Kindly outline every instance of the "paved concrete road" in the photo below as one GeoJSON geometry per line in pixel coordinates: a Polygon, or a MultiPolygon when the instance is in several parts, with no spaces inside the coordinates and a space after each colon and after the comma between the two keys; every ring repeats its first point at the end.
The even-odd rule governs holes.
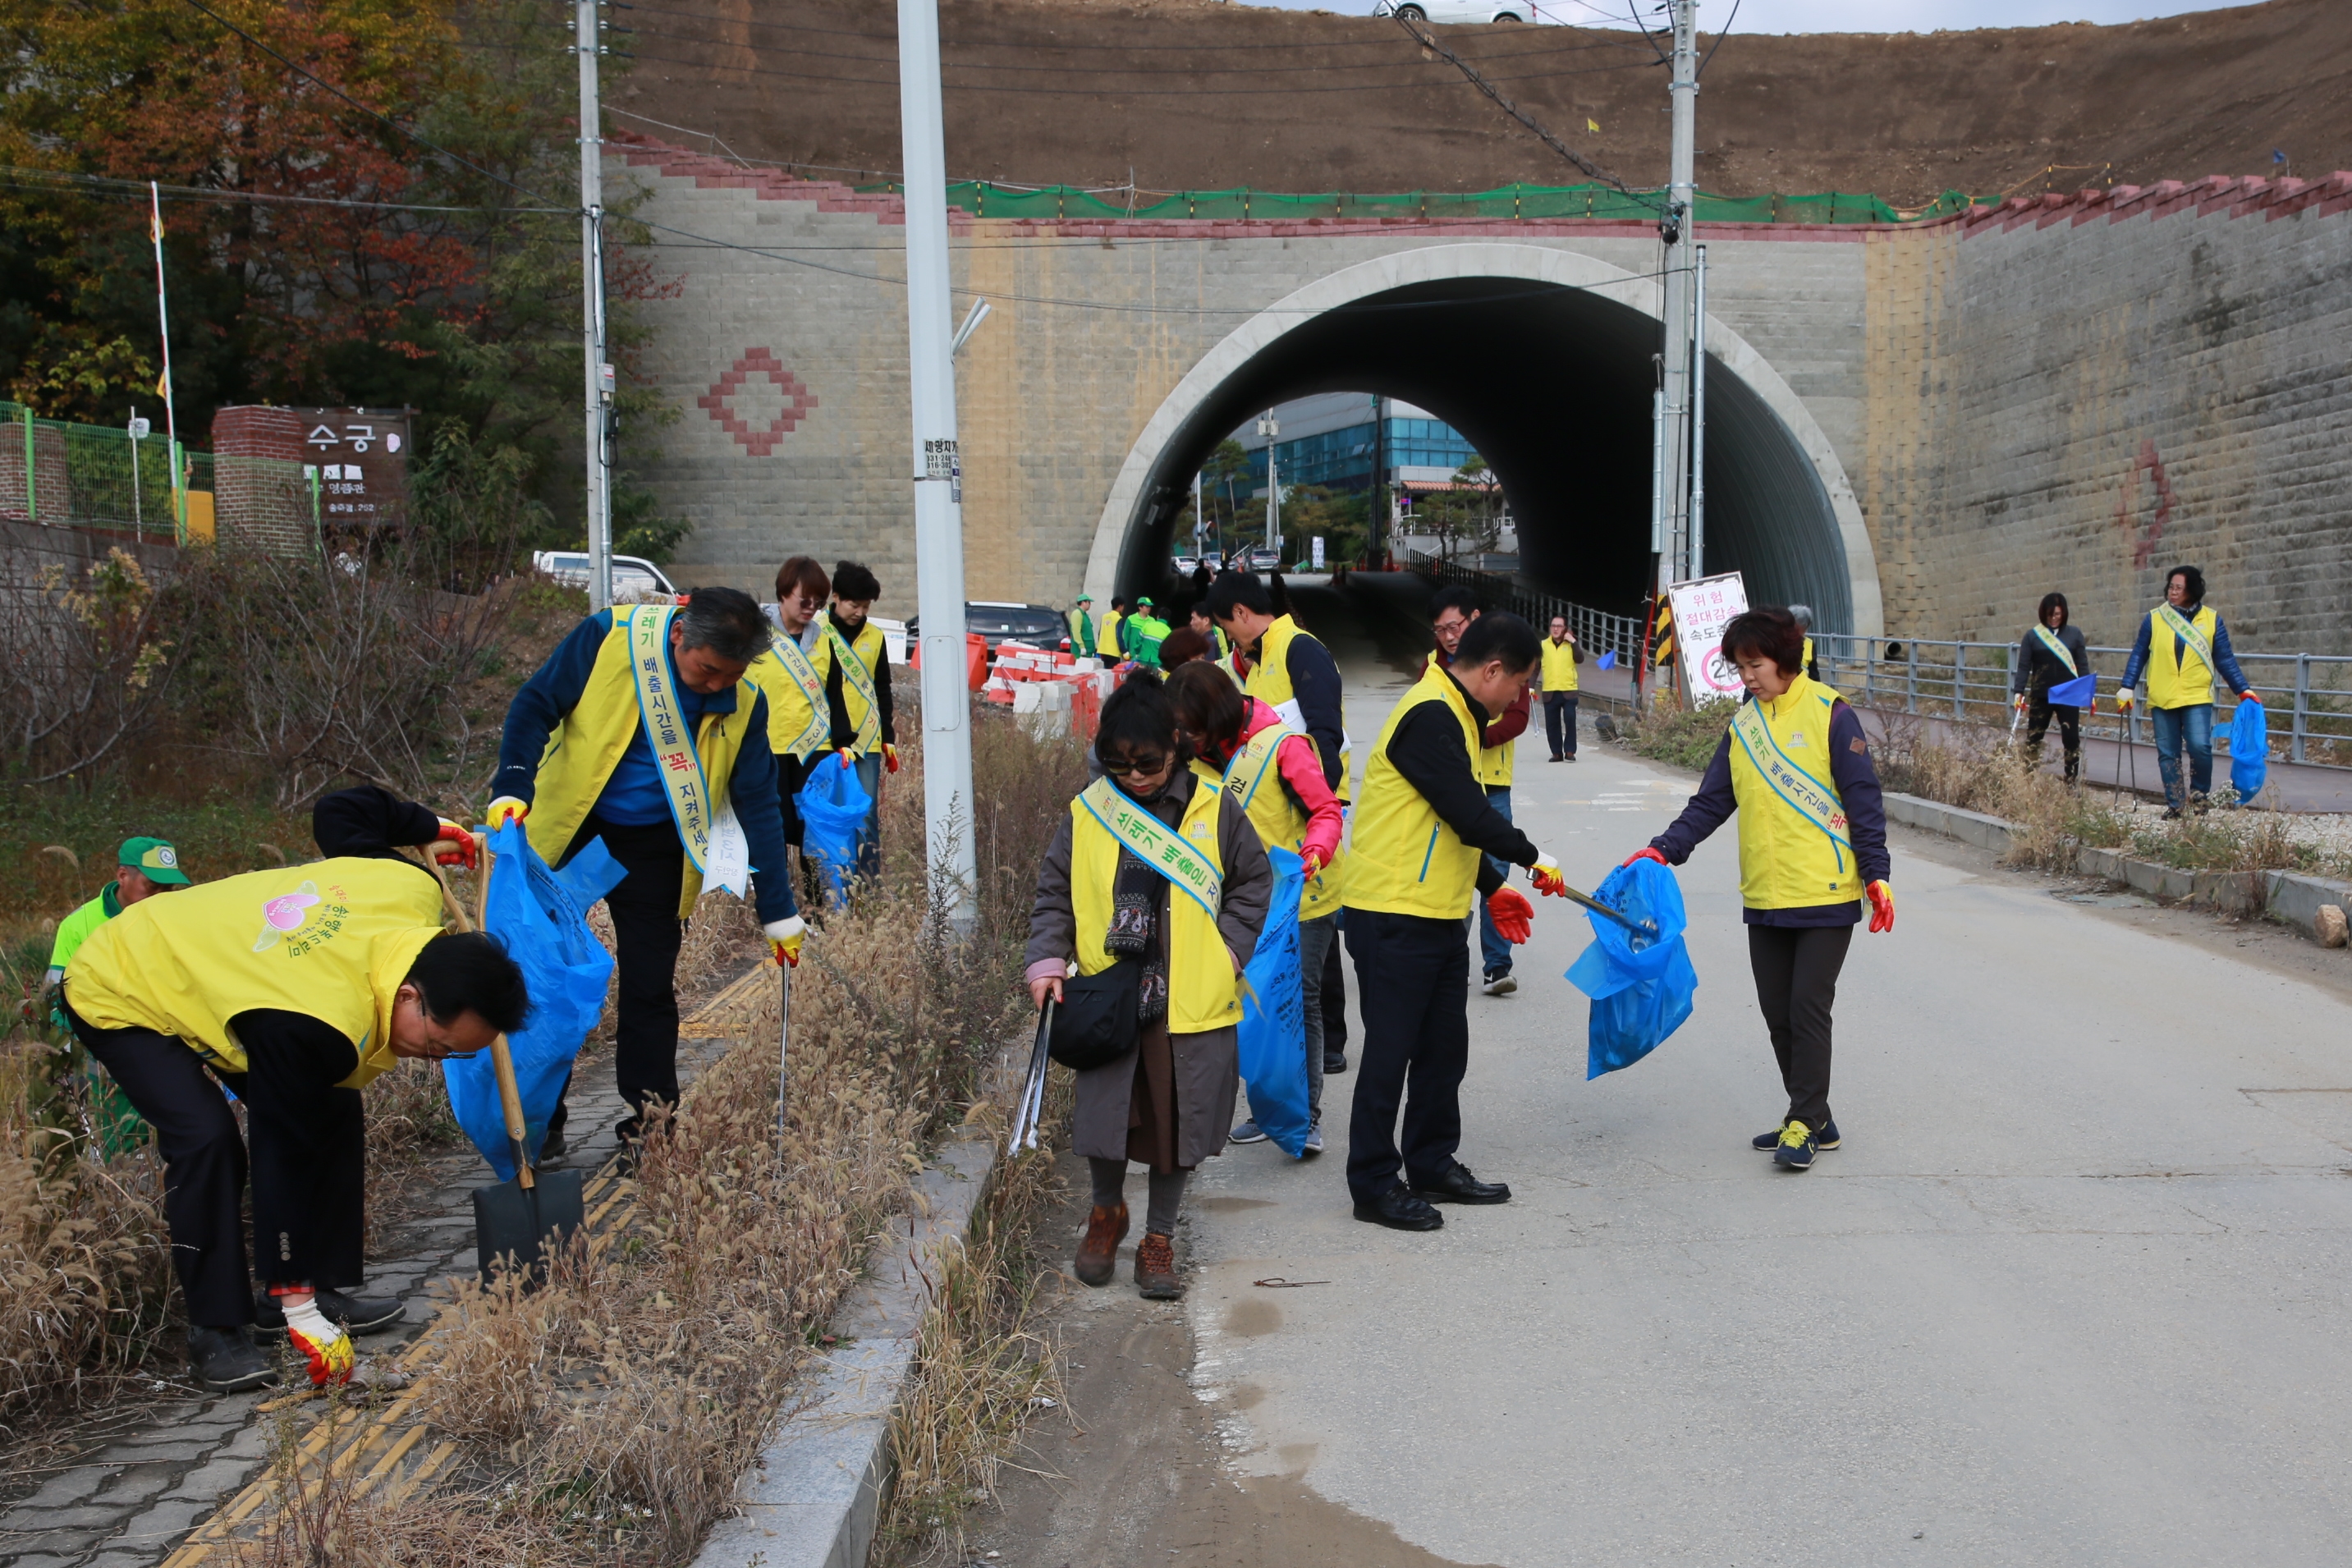
{"type": "MultiPolygon", "coordinates": [[[[2352,1553],[2352,1008],[2336,994],[2234,959],[2219,926],[2209,942],[2157,937],[2062,902],[2017,877],[1975,875],[1896,843],[1897,931],[1856,938],[1841,993],[1834,1103],[1846,1144],[1803,1176],[1779,1173],[1747,1146],[1785,1107],[1753,1003],[1728,827],[1682,872],[1701,985],[1696,1016],[1650,1059],[1586,1083],[1584,1001],[1559,977],[1587,940],[1580,916],[1543,900],[1514,998],[1473,997],[1465,1159],[1517,1194],[1505,1208],[1451,1208],[1442,1234],[1409,1237],[1353,1222],[1342,1185],[1351,1075],[1329,1082],[1332,1152],[1303,1166],[1260,1144],[1210,1163],[1190,1205],[1199,1391],[1244,1471],[1286,1475],[1448,1560],[1507,1564],[2015,1563],[2339,1563],[2352,1553]],[[1330,1282],[1292,1289],[1254,1287],[1265,1276],[1330,1282]]],[[[1522,744],[1517,816],[1587,889],[1679,810],[1689,784],[1588,742],[1573,768],[1522,744]]],[[[1399,681],[1350,693],[1359,766],[1399,681]]]]}

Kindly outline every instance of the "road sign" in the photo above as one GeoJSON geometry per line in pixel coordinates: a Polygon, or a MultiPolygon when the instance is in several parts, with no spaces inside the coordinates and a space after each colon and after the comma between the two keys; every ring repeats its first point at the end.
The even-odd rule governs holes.
{"type": "Polygon", "coordinates": [[[306,408],[298,410],[306,429],[303,445],[305,459],[318,468],[320,520],[329,527],[378,528],[404,522],[407,504],[411,428],[409,411],[350,408],[306,408]]]}
{"type": "Polygon", "coordinates": [[[1721,650],[1722,632],[1730,620],[1748,608],[1741,573],[1734,572],[1668,585],[1676,646],[1685,688],[1695,702],[1737,699],[1742,689],[1738,673],[1721,650]]]}

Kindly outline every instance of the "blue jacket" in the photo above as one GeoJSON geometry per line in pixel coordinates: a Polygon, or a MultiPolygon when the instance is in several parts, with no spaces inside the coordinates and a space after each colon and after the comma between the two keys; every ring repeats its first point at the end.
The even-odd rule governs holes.
{"type": "MultiPolygon", "coordinates": [[[[2212,636],[2213,667],[2235,695],[2243,693],[2250,686],[2234,657],[2226,624],[2217,610],[2212,636]]],[[[2150,633],[2155,618],[2152,613],[2141,616],[2139,629],[2119,685],[2126,689],[2136,688],[2150,657],[2150,633]]],[[[2177,663],[2183,650],[2181,638],[2174,632],[2172,654],[2177,663]]],[[[2189,614],[2192,616],[2200,606],[2189,606],[2189,614]]]]}
{"type": "MultiPolygon", "coordinates": [[[[751,692],[753,702],[749,726],[741,740],[728,793],[748,843],[758,916],[766,924],[796,913],[778,795],[777,766],[770,747],[764,695],[748,684],[740,684],[708,697],[677,687],[686,719],[692,723],[702,713],[737,711],[740,692],[751,692]]],[[[532,802],[538,768],[555,726],[578,702],[613,623],[610,610],[586,616],[516,693],[507,715],[492,795],[532,802]]],[[[640,728],[597,803],[597,816],[610,801],[619,809],[612,819],[625,824],[646,820],[628,785],[639,762],[649,776],[653,752],[640,728]]]]}

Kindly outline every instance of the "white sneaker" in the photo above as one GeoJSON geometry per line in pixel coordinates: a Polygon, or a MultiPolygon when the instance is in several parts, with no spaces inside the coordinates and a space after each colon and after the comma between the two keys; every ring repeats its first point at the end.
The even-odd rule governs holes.
{"type": "Polygon", "coordinates": [[[1229,1142],[1236,1144],[1247,1144],[1266,1141],[1268,1135],[1253,1118],[1245,1121],[1234,1127],[1229,1135],[1229,1142]]]}

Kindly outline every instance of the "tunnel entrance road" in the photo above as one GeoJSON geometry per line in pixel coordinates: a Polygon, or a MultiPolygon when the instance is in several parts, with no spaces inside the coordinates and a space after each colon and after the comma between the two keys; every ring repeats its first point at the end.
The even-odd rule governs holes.
{"type": "MultiPolygon", "coordinates": [[[[1633,606],[1645,593],[1650,568],[1651,402],[1658,331],[1655,281],[1573,252],[1526,245],[1468,243],[1398,253],[1342,268],[1269,308],[1210,350],[1171,393],[1134,444],[1104,507],[1087,581],[1096,594],[1158,582],[1194,474],[1220,439],[1255,412],[1297,396],[1336,391],[1380,392],[1426,408],[1467,437],[1501,480],[1517,522],[1523,571],[1538,582],[1592,605],[1633,606]]],[[[1826,626],[1875,633],[1879,620],[1877,574],[1869,541],[1840,463],[1803,405],[1766,362],[1727,326],[1710,323],[1706,481],[1709,570],[1743,570],[1759,602],[1810,603],[1826,626]]]]}
{"type": "MultiPolygon", "coordinates": [[[[1780,1174],[1746,1146],[1784,1103],[1752,1000],[1728,827],[1682,871],[1700,984],[1695,1016],[1647,1061],[1587,1084],[1584,1001],[1559,977],[1587,940],[1581,919],[1544,901],[1513,998],[1474,996],[1464,1159],[1517,1194],[1503,1208],[1450,1209],[1442,1234],[1407,1237],[1353,1222],[1342,1186],[1349,1076],[1329,1081],[1331,1152],[1300,1165],[1260,1143],[1205,1165],[1190,1214],[1195,1386],[1245,1475],[1286,1477],[1447,1561],[1511,1564],[2003,1563],[2337,1563],[2352,1521],[2352,1339],[2344,1332],[2352,1241],[2352,1005],[2344,994],[2233,958],[2226,935],[2160,936],[2069,906],[2030,883],[1895,848],[1902,916],[1892,936],[1857,936],[1839,994],[1835,1107],[1846,1143],[1803,1176],[1780,1174]],[[1269,1276],[1332,1282],[1308,1289],[1258,1289],[1269,1276]]],[[[1521,746],[1517,817],[1586,887],[1672,818],[1691,784],[1589,742],[1572,768],[1521,746]]],[[[1376,730],[1399,678],[1360,668],[1349,710],[1360,731],[1376,730]]]]}

